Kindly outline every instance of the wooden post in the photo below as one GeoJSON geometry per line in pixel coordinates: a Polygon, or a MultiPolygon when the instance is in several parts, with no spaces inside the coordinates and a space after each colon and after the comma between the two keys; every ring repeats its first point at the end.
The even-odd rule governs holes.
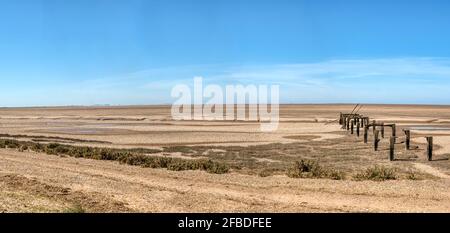
{"type": "Polygon", "coordinates": [[[376,122],[374,119],[372,123],[373,123],[373,132],[375,135],[376,126],[376,122]]]}
{"type": "Polygon", "coordinates": [[[343,112],[340,113],[339,124],[342,125],[343,124],[343,120],[342,117],[343,119],[342,113],[343,112]]]}
{"type": "Polygon", "coordinates": [[[366,117],[365,121],[366,119],[366,125],[369,125],[370,119],[369,117],[366,117]]]}
{"type": "Polygon", "coordinates": [[[364,128],[364,143],[368,143],[368,127],[367,124],[364,128]]]}
{"type": "Polygon", "coordinates": [[[379,135],[379,131],[377,130],[375,130],[374,137],[374,150],[377,151],[378,149],[379,135]]]}
{"type": "Polygon", "coordinates": [[[381,122],[381,137],[384,138],[385,127],[384,126],[384,122],[381,122]]]}
{"type": "Polygon", "coordinates": [[[427,150],[427,155],[428,161],[432,161],[433,147],[433,137],[426,137],[428,143],[427,150]]]}
{"type": "Polygon", "coordinates": [[[395,137],[396,135],[396,125],[394,124],[392,124],[392,136],[395,137]]]}
{"type": "Polygon", "coordinates": [[[350,128],[350,119],[348,116],[346,123],[346,129],[349,130],[350,128]]]}
{"type": "Polygon", "coordinates": [[[347,118],[343,116],[343,120],[342,118],[343,122],[341,123],[343,123],[341,129],[345,129],[346,125],[346,120],[347,118]]]}
{"type": "Polygon", "coordinates": [[[406,136],[405,144],[406,148],[406,150],[410,150],[410,130],[404,130],[404,132],[406,136]]]}
{"type": "Polygon", "coordinates": [[[363,116],[361,119],[361,125],[359,125],[363,128],[365,124],[365,120],[363,116]]]}
{"type": "Polygon", "coordinates": [[[390,137],[390,152],[389,157],[390,161],[394,161],[394,151],[395,147],[396,137],[390,137]]]}
{"type": "Polygon", "coordinates": [[[354,121],[356,121],[352,119],[351,122],[351,134],[354,134],[354,121]]]}
{"type": "Polygon", "coordinates": [[[358,138],[360,135],[360,122],[357,123],[356,132],[358,138]]]}

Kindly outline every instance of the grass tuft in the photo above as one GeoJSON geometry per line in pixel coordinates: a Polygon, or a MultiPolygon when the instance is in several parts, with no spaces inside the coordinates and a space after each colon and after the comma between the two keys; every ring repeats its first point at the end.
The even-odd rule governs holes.
{"type": "Polygon", "coordinates": [[[71,207],[64,210],[64,213],[86,213],[86,211],[81,204],[77,203],[75,204],[71,207]]]}
{"type": "Polygon", "coordinates": [[[299,161],[296,161],[292,167],[287,170],[287,176],[293,178],[328,178],[338,180],[344,179],[345,178],[345,174],[343,172],[335,170],[323,168],[324,167],[320,166],[318,162],[310,160],[303,160],[299,161]]]}
{"type": "Polygon", "coordinates": [[[382,166],[375,166],[373,167],[367,168],[365,171],[357,173],[354,177],[354,179],[359,181],[366,180],[380,181],[391,180],[396,180],[397,178],[396,171],[395,169],[382,166]]]}

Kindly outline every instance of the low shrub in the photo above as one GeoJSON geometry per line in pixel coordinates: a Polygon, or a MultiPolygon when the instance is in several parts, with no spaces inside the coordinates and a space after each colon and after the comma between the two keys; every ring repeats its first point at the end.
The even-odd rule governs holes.
{"type": "Polygon", "coordinates": [[[369,180],[378,181],[393,180],[397,179],[396,171],[395,169],[382,166],[375,166],[373,167],[367,168],[365,171],[357,173],[354,177],[355,180],[369,180]]]}
{"type": "Polygon", "coordinates": [[[77,213],[86,213],[86,211],[81,204],[77,203],[75,204],[69,208],[65,209],[64,212],[65,213],[72,213],[70,214],[77,213]]]}
{"type": "Polygon", "coordinates": [[[29,149],[36,152],[41,152],[54,155],[67,156],[90,159],[118,161],[121,163],[131,165],[152,168],[166,168],[169,170],[177,171],[188,170],[203,170],[210,173],[222,174],[229,171],[229,167],[225,164],[210,160],[200,159],[187,160],[187,159],[176,158],[146,155],[153,153],[160,152],[160,150],[148,149],[143,148],[127,149],[103,148],[80,146],[67,145],[58,143],[42,144],[35,142],[28,142],[13,140],[0,139],[0,148],[19,148],[20,152],[29,149]]]}
{"type": "Polygon", "coordinates": [[[208,173],[223,174],[228,172],[229,171],[229,167],[226,164],[222,163],[215,162],[211,160],[207,160],[207,161],[201,163],[201,165],[202,169],[207,171],[208,173]]]}
{"type": "Polygon", "coordinates": [[[311,160],[303,160],[299,161],[296,161],[294,165],[287,171],[287,175],[292,178],[315,178],[313,177],[319,178],[323,177],[323,170],[321,166],[316,162],[311,160]]]}
{"type": "Polygon", "coordinates": [[[319,163],[311,160],[302,160],[300,161],[296,161],[292,167],[288,169],[286,173],[288,177],[295,178],[328,178],[338,180],[344,179],[345,178],[345,174],[343,172],[326,168],[321,167],[319,163]]]}
{"type": "Polygon", "coordinates": [[[345,173],[341,171],[331,170],[329,170],[327,176],[329,178],[335,180],[344,180],[345,178],[345,173]]]}
{"type": "Polygon", "coordinates": [[[265,169],[258,172],[258,174],[259,177],[267,177],[272,175],[273,173],[273,171],[268,169],[265,169]]]}

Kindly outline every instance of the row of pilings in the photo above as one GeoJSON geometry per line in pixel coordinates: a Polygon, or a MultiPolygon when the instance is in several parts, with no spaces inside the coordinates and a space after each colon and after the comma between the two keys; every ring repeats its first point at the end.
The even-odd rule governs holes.
{"type": "MultiPolygon", "coordinates": [[[[389,127],[391,134],[389,137],[389,159],[394,162],[395,158],[395,145],[399,136],[397,136],[397,128],[395,123],[388,123],[388,124],[374,120],[370,121],[370,118],[361,114],[354,114],[352,113],[348,114],[340,113],[339,120],[339,124],[341,125],[341,129],[347,130],[351,135],[361,136],[361,129],[363,132],[363,142],[367,144],[369,132],[372,131],[373,137],[373,147],[375,151],[379,151],[379,144],[381,140],[385,138],[385,129],[389,127]]],[[[405,143],[405,150],[411,150],[411,129],[402,129],[405,135],[401,137],[405,139],[397,143],[405,143]]],[[[433,151],[433,136],[426,136],[427,144],[427,150],[426,154],[429,161],[432,161],[433,151]]]]}

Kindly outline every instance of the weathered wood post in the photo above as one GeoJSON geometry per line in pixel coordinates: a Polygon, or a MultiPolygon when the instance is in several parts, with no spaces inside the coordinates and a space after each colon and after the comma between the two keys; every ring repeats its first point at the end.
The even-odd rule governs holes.
{"type": "Polygon", "coordinates": [[[384,126],[384,122],[379,123],[381,124],[381,137],[384,138],[385,127],[384,126]]]}
{"type": "Polygon", "coordinates": [[[360,135],[360,122],[357,123],[356,132],[358,138],[360,135]]]}
{"type": "Polygon", "coordinates": [[[366,125],[369,125],[370,121],[370,118],[368,117],[365,118],[366,122],[366,125]]]}
{"type": "Polygon", "coordinates": [[[342,120],[342,122],[343,120],[341,129],[345,129],[346,127],[346,123],[347,125],[346,120],[347,119],[344,115],[342,120]]]}
{"type": "Polygon", "coordinates": [[[351,134],[354,134],[354,121],[352,118],[351,123],[351,134]]]}
{"type": "Polygon", "coordinates": [[[406,148],[406,150],[410,150],[410,130],[404,130],[404,132],[406,136],[405,144],[406,148]]]}
{"type": "Polygon", "coordinates": [[[373,132],[375,135],[376,126],[376,122],[374,119],[372,123],[373,125],[373,132]]]}
{"type": "Polygon", "coordinates": [[[379,136],[379,131],[377,130],[375,130],[374,137],[374,150],[376,151],[378,150],[379,136]]]}
{"type": "Polygon", "coordinates": [[[348,116],[346,123],[346,129],[349,130],[350,128],[350,119],[348,116]]]}
{"type": "Polygon", "coordinates": [[[390,137],[390,152],[389,157],[390,161],[394,161],[394,151],[395,147],[396,137],[390,137]]]}
{"type": "Polygon", "coordinates": [[[428,161],[432,161],[433,147],[433,137],[426,137],[428,143],[427,150],[427,155],[428,161]]]}
{"type": "Polygon", "coordinates": [[[360,126],[363,128],[365,124],[365,122],[364,117],[361,117],[361,122],[360,120],[361,124],[360,126]]]}
{"type": "Polygon", "coordinates": [[[396,125],[394,124],[392,124],[392,136],[395,137],[396,135],[396,125]]]}
{"type": "Polygon", "coordinates": [[[342,125],[343,123],[343,119],[342,112],[340,112],[339,124],[342,125]]]}
{"type": "Polygon", "coordinates": [[[364,128],[364,143],[368,143],[368,127],[367,124],[364,128]]]}

